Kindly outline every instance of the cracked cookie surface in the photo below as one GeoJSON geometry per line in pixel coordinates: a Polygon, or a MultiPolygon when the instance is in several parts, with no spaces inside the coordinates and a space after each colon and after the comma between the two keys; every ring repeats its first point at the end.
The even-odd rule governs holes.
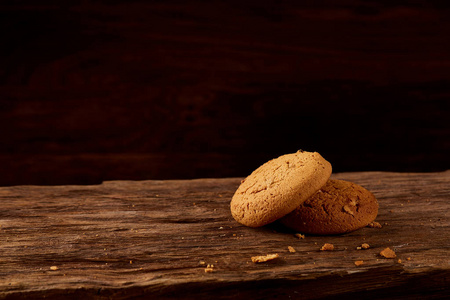
{"type": "Polygon", "coordinates": [[[259,227],[270,223],[284,216],[292,211],[324,185],[330,177],[332,170],[331,164],[327,161],[317,152],[298,151],[298,152],[281,156],[267,162],[255,170],[243,181],[236,191],[231,201],[230,207],[233,218],[240,223],[250,227],[259,227]]]}
{"type": "Polygon", "coordinates": [[[280,222],[291,229],[304,233],[325,235],[330,234],[341,234],[353,231],[366,226],[375,219],[378,213],[378,203],[375,197],[372,193],[361,186],[347,181],[330,179],[322,188],[296,208],[295,210],[281,219],[280,222]]]}

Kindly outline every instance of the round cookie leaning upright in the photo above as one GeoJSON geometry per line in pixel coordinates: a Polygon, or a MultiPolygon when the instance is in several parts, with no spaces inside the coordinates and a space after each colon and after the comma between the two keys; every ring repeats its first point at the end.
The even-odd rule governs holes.
{"type": "Polygon", "coordinates": [[[236,191],[231,201],[230,206],[232,215],[237,222],[250,227],[259,227],[270,223],[286,215],[295,209],[304,201],[325,185],[331,175],[332,169],[331,164],[327,161],[317,152],[309,152],[300,150],[299,152],[284,155],[269,161],[264,164],[251,173],[241,184],[236,191]]]}

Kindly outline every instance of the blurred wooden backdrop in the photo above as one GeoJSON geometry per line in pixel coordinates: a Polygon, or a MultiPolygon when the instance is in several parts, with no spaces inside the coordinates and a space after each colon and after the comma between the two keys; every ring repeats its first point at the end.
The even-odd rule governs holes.
{"type": "Polygon", "coordinates": [[[438,171],[450,168],[450,1],[388,1],[384,0],[312,1],[234,1],[159,1],[21,0],[0,3],[0,185],[33,184],[90,184],[113,179],[160,179],[245,176],[266,160],[301,149],[319,152],[333,164],[334,172],[369,170],[411,172],[438,171]]]}

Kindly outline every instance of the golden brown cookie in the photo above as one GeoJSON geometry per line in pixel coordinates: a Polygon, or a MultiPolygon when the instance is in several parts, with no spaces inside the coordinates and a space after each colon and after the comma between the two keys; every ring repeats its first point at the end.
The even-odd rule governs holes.
{"type": "Polygon", "coordinates": [[[305,201],[292,212],[280,219],[280,222],[286,226],[299,232],[313,234],[325,235],[330,234],[341,234],[353,231],[366,226],[376,218],[378,211],[378,203],[375,197],[371,192],[356,184],[348,181],[330,179],[326,185],[305,201]]]}
{"type": "Polygon", "coordinates": [[[308,152],[299,150],[298,152],[284,155],[269,161],[264,164],[251,173],[240,185],[232,198],[230,206],[232,216],[240,223],[250,227],[259,227],[270,223],[284,216],[292,211],[324,185],[330,177],[332,170],[331,164],[327,161],[317,152],[308,152]]]}

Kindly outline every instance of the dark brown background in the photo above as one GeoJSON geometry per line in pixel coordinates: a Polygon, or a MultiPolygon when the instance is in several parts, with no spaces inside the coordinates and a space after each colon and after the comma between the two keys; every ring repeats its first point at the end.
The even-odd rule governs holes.
{"type": "Polygon", "coordinates": [[[440,1],[293,1],[124,1],[27,1],[2,1],[0,8],[1,41],[0,46],[0,185],[33,184],[90,184],[112,179],[159,179],[244,176],[268,159],[300,149],[319,152],[333,164],[334,172],[376,170],[410,172],[440,171],[450,168],[450,108],[450,5],[440,1]]]}

